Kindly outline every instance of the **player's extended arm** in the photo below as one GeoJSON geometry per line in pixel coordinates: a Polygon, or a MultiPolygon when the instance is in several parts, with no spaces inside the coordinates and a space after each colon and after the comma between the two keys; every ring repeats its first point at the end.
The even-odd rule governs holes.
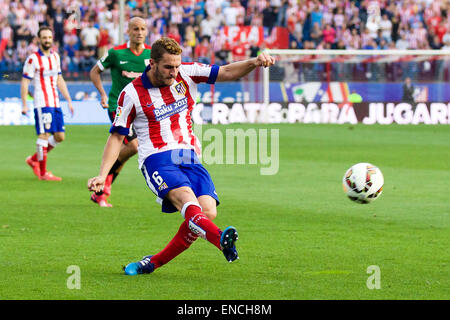
{"type": "Polygon", "coordinates": [[[26,115],[28,111],[27,103],[28,89],[30,81],[31,80],[24,77],[22,77],[21,84],[21,91],[22,109],[22,114],[26,115]]]}
{"type": "Polygon", "coordinates": [[[88,189],[91,191],[98,192],[102,190],[108,173],[116,160],[120,152],[121,147],[125,136],[120,134],[114,131],[109,137],[106,143],[103,154],[100,168],[99,175],[88,180],[88,189]]]}
{"type": "Polygon", "coordinates": [[[64,97],[67,101],[68,102],[68,106],[72,115],[73,115],[74,111],[72,104],[72,100],[65,81],[61,74],[59,74],[57,80],[57,86],[60,91],[64,97]]]}
{"type": "Polygon", "coordinates": [[[101,98],[101,105],[104,109],[108,108],[108,97],[106,93],[102,84],[101,76],[101,72],[102,72],[98,66],[99,65],[94,65],[94,66],[90,71],[90,78],[94,85],[96,87],[100,94],[101,98]]]}
{"type": "Polygon", "coordinates": [[[232,63],[225,65],[220,67],[216,82],[217,81],[232,81],[237,80],[246,75],[258,67],[267,67],[272,66],[275,62],[273,57],[265,53],[261,53],[258,57],[232,63]]]}

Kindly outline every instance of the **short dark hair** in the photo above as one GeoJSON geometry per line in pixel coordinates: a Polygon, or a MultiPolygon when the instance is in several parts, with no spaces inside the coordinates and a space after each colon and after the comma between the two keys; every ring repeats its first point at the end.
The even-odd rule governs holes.
{"type": "Polygon", "coordinates": [[[53,35],[53,30],[48,26],[43,26],[41,27],[40,27],[37,33],[37,36],[40,37],[41,32],[45,30],[48,30],[52,32],[53,35]]]}
{"type": "Polygon", "coordinates": [[[175,55],[181,55],[182,51],[181,47],[180,46],[174,39],[166,37],[162,37],[154,42],[151,47],[151,57],[154,61],[158,62],[161,60],[164,53],[167,53],[175,55]]]}

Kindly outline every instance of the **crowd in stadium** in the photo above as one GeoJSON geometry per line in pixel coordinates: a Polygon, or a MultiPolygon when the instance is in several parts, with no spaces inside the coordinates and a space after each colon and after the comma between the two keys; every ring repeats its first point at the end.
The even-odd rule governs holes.
{"type": "MultiPolygon", "coordinates": [[[[243,49],[238,46],[225,47],[224,38],[220,31],[222,26],[262,26],[270,32],[275,27],[287,28],[289,35],[289,48],[324,49],[450,49],[450,2],[443,0],[380,0],[376,1],[360,0],[173,0],[125,0],[125,31],[126,20],[133,16],[141,16],[148,22],[148,45],[162,36],[172,37],[183,46],[183,59],[187,61],[194,60],[209,63],[213,55],[217,64],[229,62],[233,57],[233,50],[243,49]]],[[[70,78],[76,78],[86,74],[99,58],[110,48],[119,44],[119,0],[1,0],[0,5],[0,73],[20,72],[27,55],[37,50],[37,31],[40,26],[49,25],[55,32],[55,48],[61,55],[63,72],[70,78]]],[[[254,56],[261,48],[254,43],[245,47],[245,56],[254,56]]]]}

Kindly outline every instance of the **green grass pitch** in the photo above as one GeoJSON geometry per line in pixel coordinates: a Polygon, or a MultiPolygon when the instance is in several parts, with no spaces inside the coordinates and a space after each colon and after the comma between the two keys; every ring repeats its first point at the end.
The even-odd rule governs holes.
{"type": "Polygon", "coordinates": [[[99,208],[90,201],[86,186],[88,178],[97,174],[108,130],[108,126],[66,126],[66,140],[49,154],[48,167],[54,174],[63,177],[63,182],[38,181],[23,160],[34,152],[35,134],[32,126],[0,126],[2,137],[0,175],[0,300],[19,299],[218,299],[277,299],[287,300],[310,299],[449,299],[450,179],[450,126],[371,126],[285,124],[281,125],[239,125],[214,127],[224,131],[231,128],[279,129],[279,172],[270,176],[259,175],[262,165],[207,165],[221,199],[215,223],[222,228],[232,224],[238,229],[240,238],[237,244],[240,260],[229,265],[218,250],[202,239],[198,239],[190,249],[152,274],[132,277],[123,275],[122,266],[162,249],[178,229],[182,219],[178,212],[170,215],[162,213],[137,166],[137,158],[131,159],[114,185],[110,200],[114,208],[99,208]],[[368,205],[355,204],[346,198],[341,185],[342,176],[349,167],[358,162],[369,162],[379,166],[385,177],[384,191],[379,199],[368,205]],[[69,266],[78,266],[80,271],[80,289],[68,289],[69,266]],[[367,283],[374,283],[370,266],[378,266],[378,289],[369,289],[367,283]]]}

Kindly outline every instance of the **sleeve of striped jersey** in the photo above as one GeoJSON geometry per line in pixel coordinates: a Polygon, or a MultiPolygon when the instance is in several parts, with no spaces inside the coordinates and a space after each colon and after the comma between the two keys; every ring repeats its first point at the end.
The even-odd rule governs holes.
{"type": "Polygon", "coordinates": [[[35,70],[35,65],[34,60],[32,55],[30,55],[26,60],[23,67],[23,77],[27,78],[28,79],[32,79],[34,78],[35,70]]]}
{"type": "Polygon", "coordinates": [[[102,71],[111,67],[114,53],[114,51],[111,47],[97,62],[97,65],[100,69],[102,71]]]}
{"type": "Polygon", "coordinates": [[[116,132],[122,135],[128,135],[129,133],[130,126],[134,120],[136,116],[136,111],[135,106],[133,100],[128,93],[127,93],[125,89],[119,94],[118,105],[116,111],[116,115],[113,123],[110,130],[110,133],[116,132]]]}
{"type": "Polygon", "coordinates": [[[195,62],[195,63],[185,65],[186,70],[191,79],[196,83],[203,83],[214,84],[216,81],[219,69],[219,66],[215,65],[208,65],[195,62]]]}

